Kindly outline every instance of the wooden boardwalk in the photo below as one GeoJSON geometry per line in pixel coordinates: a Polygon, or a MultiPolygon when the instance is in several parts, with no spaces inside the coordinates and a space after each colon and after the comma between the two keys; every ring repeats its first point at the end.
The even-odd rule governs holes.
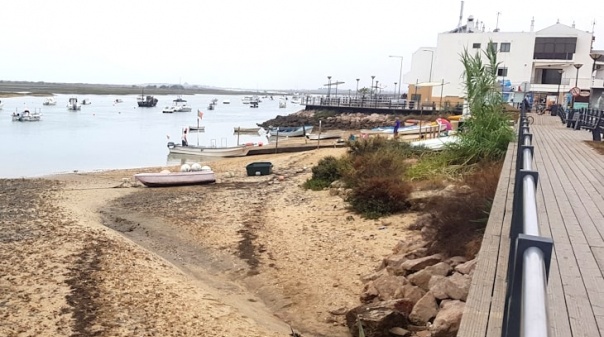
{"type": "MultiPolygon", "coordinates": [[[[533,169],[539,172],[539,180],[537,188],[537,204],[541,235],[553,238],[554,244],[548,286],[550,336],[604,336],[604,157],[588,146],[584,141],[591,140],[591,133],[586,131],[576,131],[563,126],[557,116],[533,116],[536,122],[529,128],[533,136],[534,154],[533,169]]],[[[501,336],[501,330],[505,301],[509,247],[509,233],[514,186],[515,148],[517,144],[511,144],[502,172],[491,216],[489,220],[464,315],[458,336],[501,336]]]]}

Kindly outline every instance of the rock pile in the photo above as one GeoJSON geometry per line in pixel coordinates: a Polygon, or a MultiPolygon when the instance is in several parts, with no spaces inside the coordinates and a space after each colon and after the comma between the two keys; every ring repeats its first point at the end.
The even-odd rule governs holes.
{"type": "Polygon", "coordinates": [[[355,113],[341,113],[326,117],[321,117],[316,111],[310,110],[305,110],[285,116],[280,115],[273,119],[264,122],[257,125],[266,129],[270,127],[282,127],[308,125],[318,126],[321,119],[321,125],[323,130],[352,130],[369,129],[377,127],[381,127],[390,125],[394,125],[395,118],[395,114],[379,114],[375,113],[371,114],[355,113]]]}
{"type": "Polygon", "coordinates": [[[439,254],[427,255],[426,242],[400,242],[394,249],[393,254],[385,258],[379,269],[374,273],[363,277],[364,288],[360,298],[362,305],[350,310],[346,314],[346,322],[353,336],[359,336],[358,321],[363,325],[365,336],[380,337],[400,336],[437,337],[455,336],[458,331],[476,262],[476,259],[468,261],[464,257],[458,256],[447,258],[439,254]]]}

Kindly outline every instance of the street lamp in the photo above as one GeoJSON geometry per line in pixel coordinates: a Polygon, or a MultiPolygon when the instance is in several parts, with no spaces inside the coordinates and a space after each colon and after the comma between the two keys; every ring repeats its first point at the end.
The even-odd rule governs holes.
{"type": "MultiPolygon", "coordinates": [[[[403,60],[403,56],[391,55],[388,57],[393,58],[400,58],[400,63],[399,80],[398,84],[402,84],[402,72],[403,60]]],[[[398,97],[400,100],[400,91],[401,89],[399,85],[398,93],[398,97]]]]}
{"type": "Polygon", "coordinates": [[[373,99],[373,86],[375,75],[372,75],[371,77],[372,81],[371,88],[371,99],[373,99]]]}
{"type": "Polygon", "coordinates": [[[562,80],[562,76],[564,72],[565,71],[561,69],[557,71],[560,75],[560,79],[558,85],[558,89],[557,104],[560,105],[560,88],[562,80]]]}
{"type": "MultiPolygon", "coordinates": [[[[395,82],[394,83],[394,88],[393,95],[396,95],[396,91],[397,85],[399,83],[395,82]]],[[[394,97],[395,99],[397,98],[395,97],[394,97]]]]}
{"type": "Polygon", "coordinates": [[[432,74],[433,62],[434,52],[433,50],[425,49],[421,50],[423,51],[430,52],[431,54],[431,61],[430,66],[429,81],[427,82],[431,82],[432,74]]]}
{"type": "Polygon", "coordinates": [[[355,98],[359,97],[358,96],[358,92],[359,80],[361,79],[357,78],[356,80],[357,84],[356,85],[356,89],[355,98]]]}
{"type": "MultiPolygon", "coordinates": [[[[573,66],[575,67],[577,71],[576,72],[576,76],[575,87],[578,87],[578,83],[579,69],[584,65],[582,64],[574,64],[573,66]]],[[[572,109],[574,109],[575,100],[575,96],[573,93],[572,105],[572,109]]]]}
{"type": "Polygon", "coordinates": [[[330,98],[331,82],[331,77],[333,76],[327,76],[328,80],[328,89],[327,96],[328,100],[330,98]]]}
{"type": "Polygon", "coordinates": [[[604,55],[597,53],[590,53],[590,57],[593,59],[592,74],[592,87],[593,87],[596,75],[594,73],[596,70],[596,61],[604,55]]]}

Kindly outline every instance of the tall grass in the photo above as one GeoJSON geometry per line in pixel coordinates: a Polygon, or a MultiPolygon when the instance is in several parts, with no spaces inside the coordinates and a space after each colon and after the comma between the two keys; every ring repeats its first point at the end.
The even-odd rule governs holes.
{"type": "Polygon", "coordinates": [[[461,55],[461,61],[464,67],[465,89],[466,98],[471,116],[465,123],[464,129],[460,134],[460,141],[449,148],[456,156],[455,164],[471,164],[483,161],[493,161],[502,159],[505,155],[508,143],[514,139],[515,135],[514,130],[508,126],[510,117],[504,110],[502,98],[497,81],[497,70],[500,64],[497,60],[497,53],[493,45],[489,44],[488,48],[484,51],[471,55],[466,48],[461,55]]]}

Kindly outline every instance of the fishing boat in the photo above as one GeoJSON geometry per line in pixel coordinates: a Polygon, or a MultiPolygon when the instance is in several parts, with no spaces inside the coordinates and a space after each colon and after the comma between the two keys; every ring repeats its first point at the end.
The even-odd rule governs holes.
{"type": "Polygon", "coordinates": [[[291,127],[281,127],[270,129],[269,132],[270,136],[291,137],[300,137],[312,132],[313,126],[307,126],[291,127]]]}
{"type": "Polygon", "coordinates": [[[41,113],[37,112],[31,112],[27,109],[20,113],[14,113],[11,115],[12,119],[12,121],[24,122],[39,121],[41,120],[41,113]]]}
{"type": "Polygon", "coordinates": [[[148,173],[135,174],[134,178],[139,181],[144,185],[148,187],[161,187],[178,186],[189,185],[210,184],[215,182],[216,180],[214,172],[208,167],[205,171],[203,168],[199,171],[179,172],[148,173]]]}
{"type": "Polygon", "coordinates": [[[76,97],[70,97],[67,106],[68,110],[72,110],[74,111],[81,110],[81,103],[79,103],[76,97]]]}
{"type": "Polygon", "coordinates": [[[145,96],[144,94],[144,90],[143,90],[140,97],[137,98],[137,101],[138,107],[154,107],[158,104],[158,99],[153,96],[149,95],[145,96]]]}
{"type": "Polygon", "coordinates": [[[247,134],[256,134],[259,132],[260,128],[261,127],[234,127],[234,133],[247,134]]]}
{"type": "Polygon", "coordinates": [[[342,136],[338,133],[330,132],[326,132],[324,133],[315,133],[307,134],[306,137],[307,139],[312,140],[334,139],[338,139],[342,136]]]}
{"type": "Polygon", "coordinates": [[[54,97],[49,97],[48,99],[47,97],[43,103],[43,105],[49,106],[53,106],[57,104],[56,99],[55,101],[54,97]]]}
{"type": "Polygon", "coordinates": [[[194,146],[183,146],[179,144],[172,142],[168,142],[167,146],[171,154],[176,154],[197,155],[209,157],[241,157],[247,155],[250,149],[250,147],[243,145],[231,147],[216,147],[194,146]]]}

